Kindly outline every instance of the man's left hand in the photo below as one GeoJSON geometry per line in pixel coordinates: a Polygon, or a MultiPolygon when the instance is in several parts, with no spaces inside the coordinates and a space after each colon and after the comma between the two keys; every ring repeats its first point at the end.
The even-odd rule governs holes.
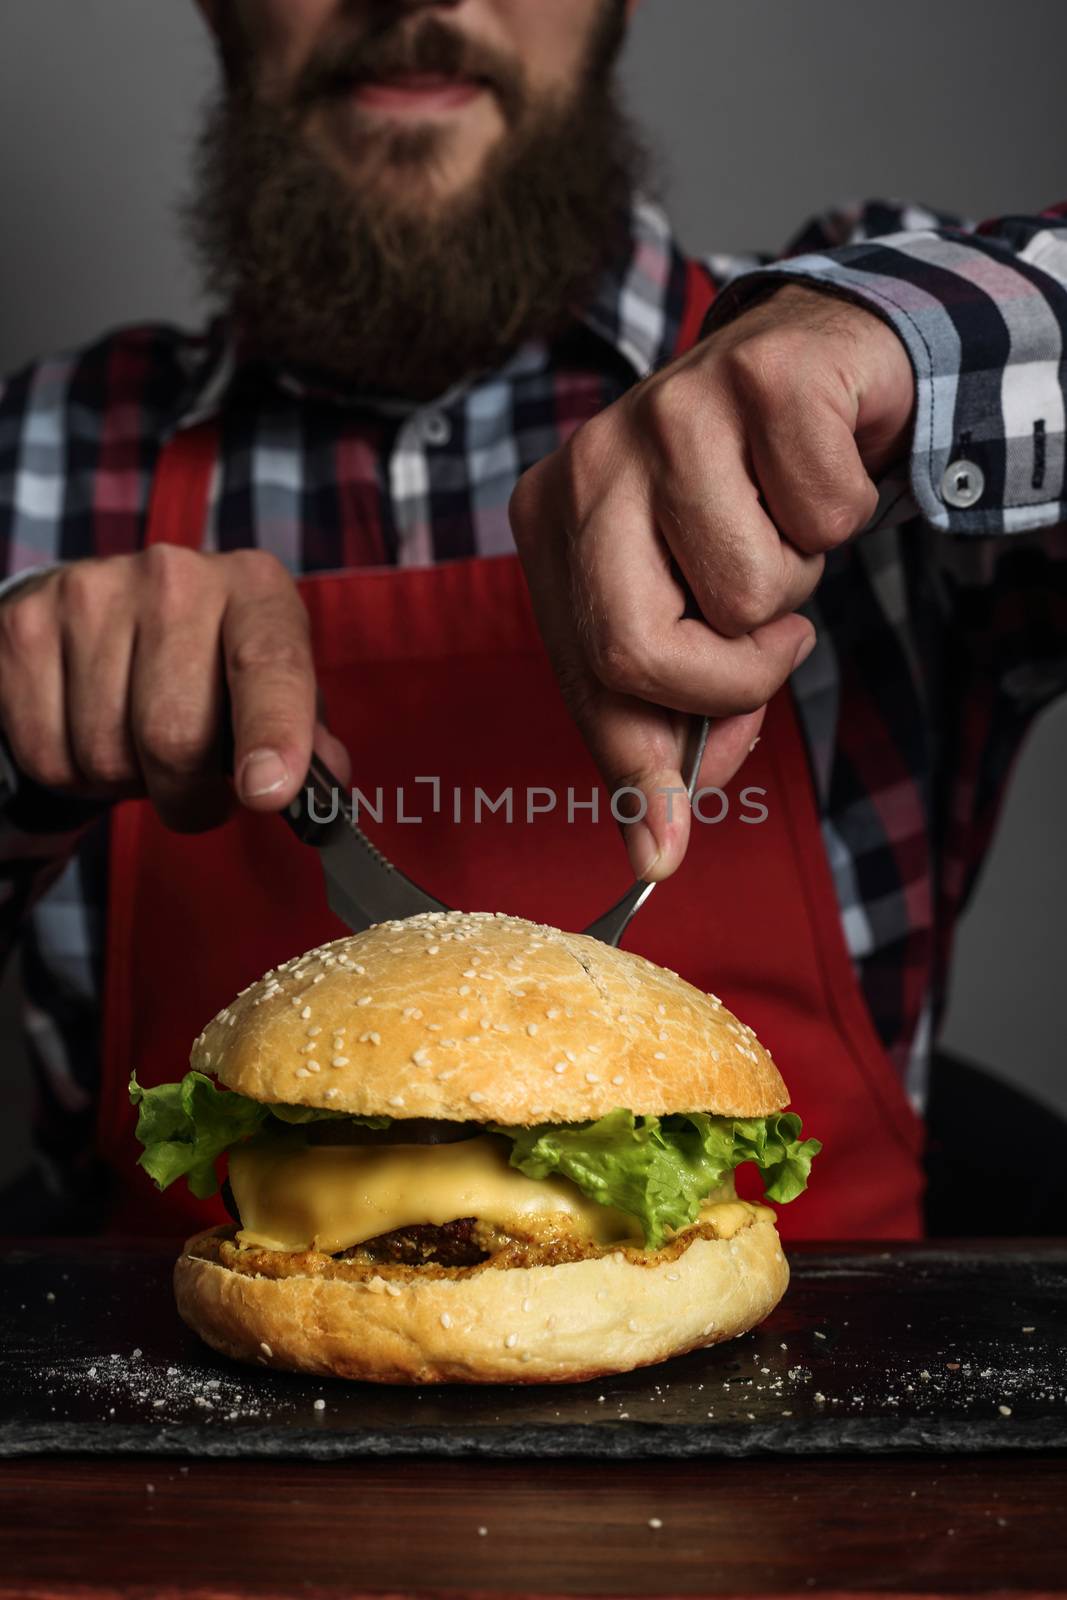
{"type": "Polygon", "coordinates": [[[871,519],[878,497],[873,479],[907,449],[916,387],[905,347],[886,322],[853,303],[790,283],[719,330],[579,429],[567,445],[523,476],[511,502],[512,525],[540,626],[564,694],[610,790],[633,787],[647,798],[647,813],[624,830],[636,876],[661,880],[677,869],[688,842],[689,808],[677,800],[686,712],[715,717],[699,781],[722,787],[734,776],[751,747],[768,701],[814,646],[814,629],[797,611],[818,584],[826,552],[852,537],[871,519]]]}

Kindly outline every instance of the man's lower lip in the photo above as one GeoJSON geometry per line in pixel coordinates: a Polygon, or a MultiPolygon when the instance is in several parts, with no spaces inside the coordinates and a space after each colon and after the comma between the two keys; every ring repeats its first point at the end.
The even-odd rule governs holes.
{"type": "Polygon", "coordinates": [[[434,114],[462,108],[483,92],[484,84],[474,80],[413,79],[390,82],[366,82],[355,87],[354,98],[362,109],[393,115],[434,114]]]}

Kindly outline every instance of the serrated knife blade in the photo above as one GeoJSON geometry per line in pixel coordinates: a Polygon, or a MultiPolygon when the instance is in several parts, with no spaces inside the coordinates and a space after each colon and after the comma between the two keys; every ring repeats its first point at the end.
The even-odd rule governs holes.
{"type": "Polygon", "coordinates": [[[446,911],[450,908],[424,891],[386,858],[357,825],[350,798],[325,763],[313,753],[306,780],[285,813],[287,822],[300,840],[315,847],[320,856],[330,908],[353,932],[362,932],[374,923],[413,916],[419,913],[446,911]]]}

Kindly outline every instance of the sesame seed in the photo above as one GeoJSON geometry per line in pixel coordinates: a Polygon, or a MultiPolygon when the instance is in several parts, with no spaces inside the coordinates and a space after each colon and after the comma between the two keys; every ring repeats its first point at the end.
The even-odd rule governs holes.
{"type": "Polygon", "coordinates": [[[388,1100],[388,1104],[392,1107],[397,1108],[403,1107],[405,1103],[403,1096],[396,1095],[392,1097],[388,1100]]]}
{"type": "Polygon", "coordinates": [[[515,1333],[511,1333],[506,1336],[504,1343],[506,1348],[511,1349],[517,1345],[518,1341],[518,1337],[515,1333]]]}
{"type": "Polygon", "coordinates": [[[319,972],[312,980],[312,984],[317,984],[322,981],[323,981],[326,974],[323,972],[319,972]]]}
{"type": "Polygon", "coordinates": [[[326,1406],[326,1401],[322,1398],[317,1398],[313,1403],[313,1408],[319,1411],[324,1411],[326,1406]]]}
{"type": "Polygon", "coordinates": [[[365,1006],[370,1004],[373,998],[368,994],[358,998],[356,1004],[359,1006],[365,1006]]]}
{"type": "Polygon", "coordinates": [[[442,1327],[446,1329],[451,1328],[452,1324],[452,1320],[451,1315],[447,1312],[443,1312],[440,1317],[440,1323],[442,1327]]]}
{"type": "Polygon", "coordinates": [[[667,1059],[666,1053],[662,1051],[655,1051],[654,1054],[654,1059],[659,1060],[663,1060],[667,1059]]]}
{"type": "Polygon", "coordinates": [[[312,1014],[310,1005],[305,1005],[301,1010],[300,1015],[305,1020],[309,1019],[312,1014]]]}
{"type": "Polygon", "coordinates": [[[273,1358],[273,1351],[270,1345],[264,1341],[260,1341],[260,1348],[268,1358],[273,1358]]]}
{"type": "Polygon", "coordinates": [[[477,976],[477,971],[473,968],[463,969],[462,976],[466,978],[473,978],[477,976]]]}
{"type": "Polygon", "coordinates": [[[555,1020],[561,1015],[559,1007],[551,1007],[546,1010],[545,1015],[547,1020],[555,1020]]]}
{"type": "Polygon", "coordinates": [[[648,1519],[648,1525],[651,1529],[658,1530],[663,1527],[663,1520],[657,1517],[652,1517],[648,1519]]]}
{"type": "Polygon", "coordinates": [[[300,1053],[306,1055],[314,1052],[317,1047],[314,1042],[309,1042],[300,1048],[300,1053]]]}
{"type": "Polygon", "coordinates": [[[464,998],[470,995],[471,990],[469,985],[461,985],[456,992],[459,997],[464,998]]]}
{"type": "Polygon", "coordinates": [[[330,1087],[324,1090],[324,1097],[331,1100],[337,1097],[339,1091],[334,1087],[330,1087]]]}
{"type": "Polygon", "coordinates": [[[521,1308],[524,1313],[528,1313],[532,1308],[532,1302],[529,1297],[523,1299],[521,1308]]]}
{"type": "Polygon", "coordinates": [[[335,1055],[331,1061],[331,1066],[337,1068],[345,1066],[350,1063],[348,1057],[341,1055],[335,1055]]]}
{"type": "Polygon", "coordinates": [[[657,1035],[659,1042],[665,1042],[669,1036],[666,1030],[660,1030],[657,1035]]]}
{"type": "Polygon", "coordinates": [[[294,1007],[300,1007],[302,1003],[302,996],[292,996],[291,1003],[294,1007]]]}
{"type": "Polygon", "coordinates": [[[437,945],[429,945],[426,950],[426,954],[432,956],[440,953],[440,947],[437,945]]]}
{"type": "Polygon", "coordinates": [[[532,1037],[536,1036],[538,1031],[538,1025],[532,1022],[527,1024],[526,1031],[529,1036],[532,1037]]]}
{"type": "Polygon", "coordinates": [[[624,1082],[624,1074],[617,1074],[612,1077],[611,1081],[613,1085],[618,1086],[624,1082]]]}
{"type": "Polygon", "coordinates": [[[482,1103],[486,1096],[481,1092],[476,1090],[471,1092],[468,1098],[473,1103],[482,1103]]]}
{"type": "Polygon", "coordinates": [[[370,1043],[373,1047],[381,1044],[381,1035],[376,1031],[371,1031],[360,1036],[360,1042],[365,1043],[370,1043]]]}
{"type": "Polygon", "coordinates": [[[307,1038],[315,1038],[322,1033],[322,1027],[318,1025],[312,1025],[306,1030],[307,1038]]]}
{"type": "Polygon", "coordinates": [[[299,1078],[307,1078],[310,1074],[305,1066],[301,1066],[296,1069],[296,1076],[299,1078]]]}
{"type": "Polygon", "coordinates": [[[999,1414],[1006,1417],[1012,1415],[1012,1408],[1004,1404],[997,1405],[999,1414]]]}
{"type": "Polygon", "coordinates": [[[479,1027],[484,1030],[489,1029],[492,1025],[490,1017],[482,1015],[479,1019],[479,1027]]]}
{"type": "Polygon", "coordinates": [[[560,1074],[564,1073],[567,1069],[567,1063],[564,1061],[559,1061],[554,1063],[553,1070],[555,1073],[560,1074]]]}
{"type": "Polygon", "coordinates": [[[599,1083],[600,1081],[599,1075],[588,1070],[585,1074],[585,1080],[591,1084],[599,1083]]]}
{"type": "Polygon", "coordinates": [[[657,1011],[660,1016],[665,1016],[667,1013],[667,1008],[665,1004],[661,1003],[657,1005],[657,1011]]]}

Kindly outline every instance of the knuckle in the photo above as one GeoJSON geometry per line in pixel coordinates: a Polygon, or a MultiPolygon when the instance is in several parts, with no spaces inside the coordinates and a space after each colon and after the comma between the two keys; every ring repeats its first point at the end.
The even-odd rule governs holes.
{"type": "Polygon", "coordinates": [[[113,732],[106,730],[94,730],[81,737],[74,735],[75,755],[82,773],[92,782],[104,786],[117,786],[130,780],[136,774],[124,741],[113,732]]]}
{"type": "Polygon", "coordinates": [[[739,633],[748,634],[777,616],[781,608],[782,601],[769,582],[757,576],[753,576],[731,593],[723,608],[725,622],[739,633]]]}
{"type": "Polygon", "coordinates": [[[137,730],[137,743],[152,765],[177,777],[192,776],[203,766],[209,742],[199,721],[192,709],[169,704],[161,704],[146,711],[140,720],[137,730]]]}
{"type": "Polygon", "coordinates": [[[31,780],[47,788],[63,790],[73,788],[76,776],[65,752],[41,724],[18,724],[8,729],[8,735],[15,761],[20,770],[31,780]]]}
{"type": "Polygon", "coordinates": [[[604,686],[617,693],[643,698],[649,697],[655,687],[655,677],[640,638],[631,630],[614,628],[609,631],[599,628],[592,631],[589,642],[591,664],[597,677],[604,686]]]}
{"type": "Polygon", "coordinates": [[[221,558],[225,562],[234,587],[244,593],[264,594],[279,588],[291,586],[292,580],[288,570],[279,558],[271,552],[260,548],[248,548],[227,553],[221,558]]]}
{"type": "Polygon", "coordinates": [[[524,473],[517,482],[509,500],[508,515],[517,546],[526,543],[543,509],[544,499],[542,487],[535,468],[524,473]]]}
{"type": "Polygon", "coordinates": [[[5,644],[17,655],[25,656],[46,648],[54,648],[55,636],[54,612],[51,599],[39,589],[25,595],[14,595],[0,607],[0,626],[5,644]]]}
{"type": "Polygon", "coordinates": [[[659,381],[648,384],[636,402],[640,430],[662,449],[668,449],[672,456],[677,451],[680,438],[686,434],[697,416],[707,407],[707,384],[687,372],[675,372],[659,381]]]}
{"type": "Polygon", "coordinates": [[[740,342],[723,357],[730,384],[744,401],[761,403],[781,392],[784,385],[791,384],[796,364],[796,352],[792,341],[780,332],[758,332],[740,342]]]}
{"type": "Polygon", "coordinates": [[[199,553],[174,545],[159,544],[151,546],[140,555],[150,591],[149,610],[158,621],[165,623],[186,613],[192,598],[200,593],[203,576],[203,558],[199,553]]]}
{"type": "Polygon", "coordinates": [[[236,676],[269,674],[274,678],[304,679],[311,674],[311,658],[306,636],[300,637],[292,633],[279,635],[257,629],[239,639],[233,644],[228,663],[229,672],[236,676]]]}

